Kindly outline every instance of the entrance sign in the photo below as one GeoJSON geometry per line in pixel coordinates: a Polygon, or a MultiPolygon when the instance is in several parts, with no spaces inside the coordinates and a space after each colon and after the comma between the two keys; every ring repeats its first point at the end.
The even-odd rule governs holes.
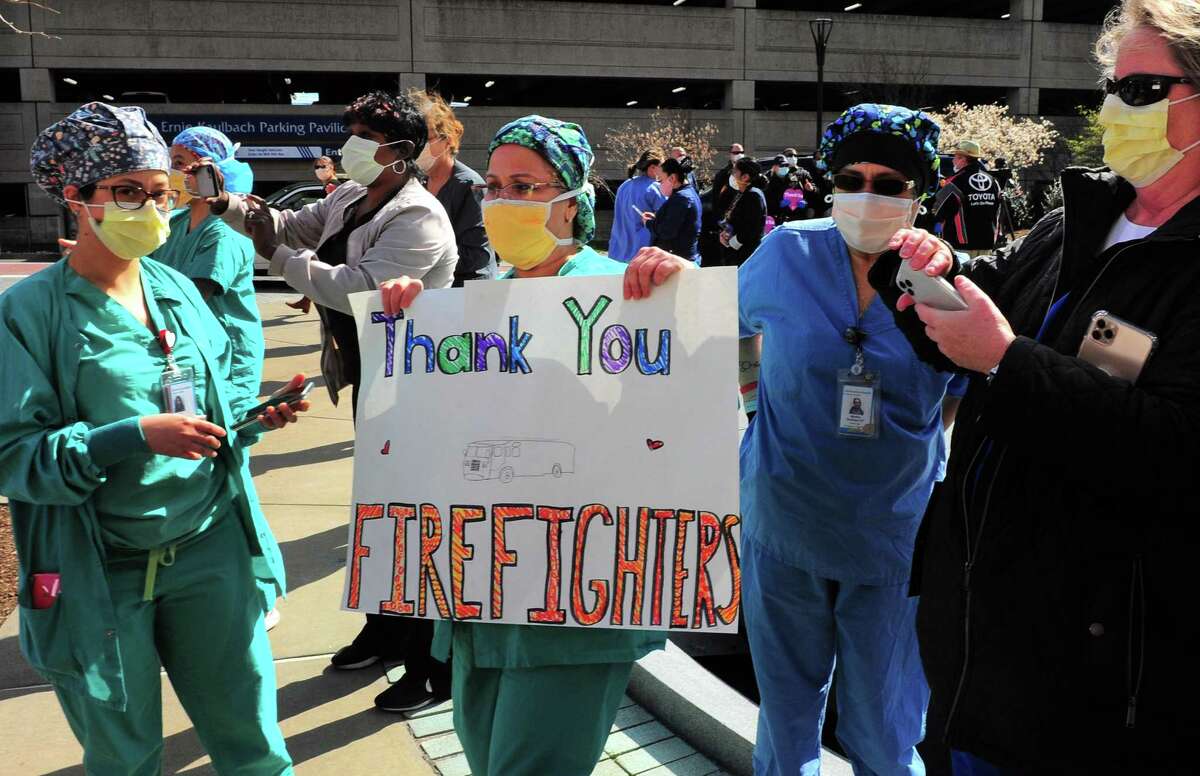
{"type": "Polygon", "coordinates": [[[425,290],[403,316],[384,316],[377,291],[351,296],[360,336],[362,369],[343,608],[354,611],[490,623],[735,632],[740,601],[738,479],[736,270],[681,271],[646,300],[623,302],[621,276],[467,283],[463,289],[425,290]]]}

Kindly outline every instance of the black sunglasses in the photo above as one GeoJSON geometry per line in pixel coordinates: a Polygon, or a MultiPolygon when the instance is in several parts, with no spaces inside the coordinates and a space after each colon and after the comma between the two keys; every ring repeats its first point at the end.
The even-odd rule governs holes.
{"type": "Polygon", "coordinates": [[[1187,77],[1152,74],[1132,74],[1117,80],[1105,78],[1104,91],[1108,94],[1117,94],[1124,103],[1132,107],[1145,106],[1165,99],[1171,86],[1175,84],[1188,84],[1193,82],[1187,77]]]}
{"type": "Polygon", "coordinates": [[[874,178],[869,181],[862,176],[848,173],[841,173],[833,175],[833,180],[835,188],[842,191],[853,193],[861,191],[865,188],[878,195],[895,197],[900,195],[904,192],[915,188],[915,181],[889,177],[874,178]]]}

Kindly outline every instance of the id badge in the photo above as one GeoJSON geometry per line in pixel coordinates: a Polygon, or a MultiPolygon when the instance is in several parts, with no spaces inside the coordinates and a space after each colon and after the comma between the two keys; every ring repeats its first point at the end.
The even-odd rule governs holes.
{"type": "Polygon", "coordinates": [[[877,439],[879,435],[879,417],[881,400],[880,377],[878,372],[862,371],[856,375],[851,369],[838,370],[838,436],[867,439],[877,439]]]}
{"type": "Polygon", "coordinates": [[[178,413],[192,415],[197,414],[197,408],[194,384],[194,373],[192,367],[184,367],[176,369],[169,369],[162,374],[162,388],[165,412],[174,414],[178,413]]]}

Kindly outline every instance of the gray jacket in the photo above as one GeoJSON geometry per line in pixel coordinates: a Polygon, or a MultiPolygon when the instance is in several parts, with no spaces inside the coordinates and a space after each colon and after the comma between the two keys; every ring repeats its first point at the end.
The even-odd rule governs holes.
{"type": "MultiPolygon", "coordinates": [[[[442,204],[414,178],[396,193],[369,222],[355,229],[348,239],[346,264],[334,267],[319,260],[315,251],[325,240],[339,232],[345,225],[345,210],[366,195],[366,187],[352,181],[344,183],[326,197],[297,211],[272,210],[280,246],[270,258],[270,273],[285,278],[289,285],[319,304],[351,315],[349,294],[376,289],[381,282],[405,275],[422,280],[426,288],[450,287],[458,257],[453,227],[442,204]]],[[[321,370],[332,399],[336,405],[338,391],[346,384],[340,355],[329,332],[323,326],[321,370]]],[[[231,193],[229,207],[221,218],[241,234],[246,234],[244,220],[247,209],[245,198],[231,193]]]]}

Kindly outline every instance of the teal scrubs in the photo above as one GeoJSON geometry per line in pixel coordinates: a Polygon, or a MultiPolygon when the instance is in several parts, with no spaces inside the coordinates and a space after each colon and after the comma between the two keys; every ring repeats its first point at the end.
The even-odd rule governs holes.
{"type": "MultiPolygon", "coordinates": [[[[194,228],[190,227],[191,210],[186,207],[173,214],[170,221],[170,234],[166,243],[152,254],[154,258],[194,281],[208,281],[217,287],[205,302],[229,337],[231,346],[231,377],[237,392],[257,397],[260,390],[265,353],[264,336],[253,283],[254,250],[252,241],[238,233],[217,216],[210,215],[194,228]]],[[[275,587],[262,565],[256,563],[256,578],[267,611],[273,610],[276,600],[275,587]]]]}
{"type": "Polygon", "coordinates": [[[235,231],[216,216],[210,215],[193,230],[190,226],[191,209],[183,209],[173,214],[170,221],[171,230],[167,242],[152,254],[152,258],[172,268],[194,281],[203,280],[213,283],[218,289],[206,302],[230,338],[232,347],[232,380],[238,390],[257,395],[261,381],[264,352],[264,337],[253,285],[254,248],[251,241],[235,231]]]}
{"type": "MultiPolygon", "coordinates": [[[[432,655],[445,662],[452,652],[455,726],[474,776],[539,776],[543,774],[584,775],[590,773],[601,755],[635,661],[650,652],[665,647],[666,636],[662,631],[464,623],[437,620],[432,655]]],[[[590,247],[583,247],[565,263],[557,275],[574,277],[623,274],[627,265],[602,256],[590,247]]],[[[515,278],[511,271],[501,279],[515,278]]]]}
{"type": "Polygon", "coordinates": [[[230,383],[230,341],[189,280],[154,261],[142,259],[141,281],[152,326],[146,327],[62,262],[18,284],[0,298],[0,489],[9,496],[19,565],[18,602],[22,653],[53,687],[83,750],[88,774],[155,774],[161,771],[162,734],[159,665],[164,667],[219,772],[274,776],[293,772],[276,719],[274,673],[253,569],[261,565],[281,590],[284,584],[282,558],[259,507],[245,463],[245,447],[257,439],[258,431],[236,434],[228,429],[255,400],[230,383]],[[166,360],[151,328],[173,331],[177,359],[196,370],[197,407],[228,432],[217,458],[194,462],[151,454],[138,418],[163,411],[160,378],[166,360]],[[62,592],[48,608],[33,607],[32,578],[34,573],[59,573],[62,592]]]}

